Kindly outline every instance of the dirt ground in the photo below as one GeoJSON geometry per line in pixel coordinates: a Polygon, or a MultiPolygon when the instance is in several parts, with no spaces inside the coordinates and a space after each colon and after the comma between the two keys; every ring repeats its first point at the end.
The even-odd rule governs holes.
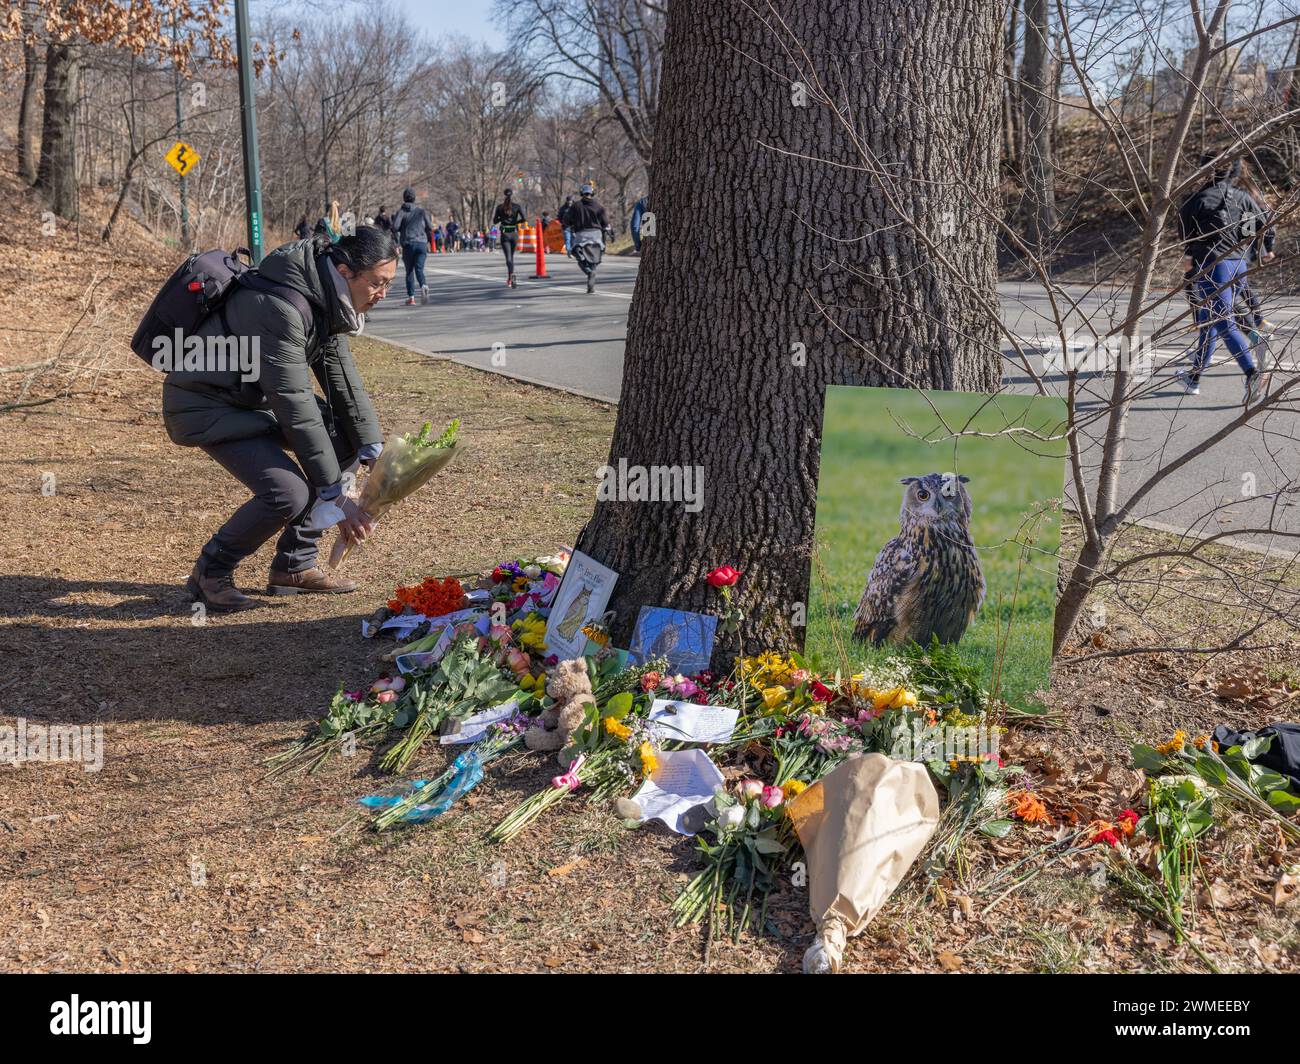
{"type": "MultiPolygon", "coordinates": [[[[283,749],[320,715],[336,686],[372,677],[381,649],[359,637],[359,625],[401,580],[477,570],[509,556],[571,543],[589,510],[595,468],[605,459],[612,409],[362,340],[356,355],[387,430],[461,416],[467,447],[430,490],[408,502],[349,567],[362,589],[354,595],[268,601],[257,611],[196,625],[180,585],[206,536],[242,498],[241,489],[199,452],[170,445],[160,424],[158,379],[144,372],[108,376],[97,392],[3,414],[6,445],[0,463],[0,651],[6,660],[0,703],[6,722],[104,724],[105,758],[99,773],[63,763],[0,767],[0,969],[11,971],[696,971],[702,969],[702,931],[669,928],[669,905],[694,864],[693,844],[655,826],[628,833],[611,813],[575,797],[532,831],[502,848],[484,842],[486,828],[554,773],[527,754],[501,761],[460,812],[435,825],[376,838],[357,817],[354,799],[384,786],[363,757],[330,763],[318,776],[262,779],[262,759],[283,749]]],[[[1086,867],[1056,866],[982,916],[993,897],[968,897],[984,872],[1052,837],[1041,829],[972,845],[963,868],[928,895],[909,885],[848,952],[849,971],[1198,970],[1196,959],[1134,916],[1086,867]]],[[[1189,683],[1190,670],[1149,661],[1140,666],[1102,662],[1060,670],[1051,700],[1061,713],[1060,727],[1018,733],[1010,741],[1063,810],[1110,811],[1138,784],[1119,764],[1132,735],[1161,740],[1175,723],[1260,720],[1259,707],[1232,708],[1189,683]]],[[[1216,937],[1222,967],[1292,971],[1300,961],[1300,936],[1287,909],[1273,912],[1241,885],[1216,937]]],[[[771,935],[713,947],[710,971],[795,971],[812,932],[803,891],[786,884],[774,898],[771,935]]],[[[1256,857],[1274,844],[1264,829],[1246,825],[1236,836],[1256,857]]],[[[258,588],[270,558],[269,549],[245,565],[243,586],[258,588]]],[[[443,755],[432,751],[415,767],[436,772],[443,755]]],[[[1276,877],[1262,858],[1241,866],[1276,877]]]]}

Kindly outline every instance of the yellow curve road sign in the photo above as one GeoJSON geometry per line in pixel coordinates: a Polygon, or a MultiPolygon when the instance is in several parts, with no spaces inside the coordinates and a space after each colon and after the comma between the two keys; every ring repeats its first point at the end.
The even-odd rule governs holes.
{"type": "Polygon", "coordinates": [[[177,141],[164,158],[183,177],[200,161],[200,155],[189,145],[182,141],[177,141]]]}

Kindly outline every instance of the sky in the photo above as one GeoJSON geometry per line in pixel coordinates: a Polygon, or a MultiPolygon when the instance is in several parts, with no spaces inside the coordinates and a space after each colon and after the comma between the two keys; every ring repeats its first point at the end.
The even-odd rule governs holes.
{"type": "Polygon", "coordinates": [[[494,48],[504,48],[505,37],[491,20],[492,0],[393,0],[402,7],[414,24],[434,37],[445,35],[461,35],[485,43],[494,48]]]}

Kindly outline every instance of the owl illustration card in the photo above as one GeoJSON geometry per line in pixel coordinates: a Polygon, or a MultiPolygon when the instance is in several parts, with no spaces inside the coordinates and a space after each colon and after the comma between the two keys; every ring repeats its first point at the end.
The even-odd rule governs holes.
{"type": "Polygon", "coordinates": [[[555,596],[548,619],[545,641],[549,654],[556,654],[562,661],[582,656],[589,638],[582,630],[585,625],[602,617],[618,577],[617,573],[578,551],[574,551],[555,596]]]}
{"type": "Polygon", "coordinates": [[[1066,448],[1064,400],[1051,397],[830,386],[826,394],[805,653],[815,669],[866,674],[883,682],[934,679],[933,664],[942,661],[945,680],[957,675],[969,692],[981,689],[1012,704],[1032,708],[1049,681],[1066,448]]]}
{"type": "Polygon", "coordinates": [[[634,664],[643,664],[652,658],[665,657],[672,672],[690,676],[707,669],[712,651],[718,617],[664,608],[642,606],[639,611],[630,644],[631,659],[634,664]]]}

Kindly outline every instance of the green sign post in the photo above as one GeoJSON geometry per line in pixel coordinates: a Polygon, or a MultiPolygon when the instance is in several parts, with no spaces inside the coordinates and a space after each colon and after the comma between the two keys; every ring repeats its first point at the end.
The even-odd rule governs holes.
{"type": "Polygon", "coordinates": [[[236,20],[236,46],[240,87],[241,117],[247,226],[249,245],[254,265],[262,259],[262,213],[260,183],[260,169],[257,141],[254,81],[251,53],[248,8],[248,0],[235,0],[236,20]]]}

